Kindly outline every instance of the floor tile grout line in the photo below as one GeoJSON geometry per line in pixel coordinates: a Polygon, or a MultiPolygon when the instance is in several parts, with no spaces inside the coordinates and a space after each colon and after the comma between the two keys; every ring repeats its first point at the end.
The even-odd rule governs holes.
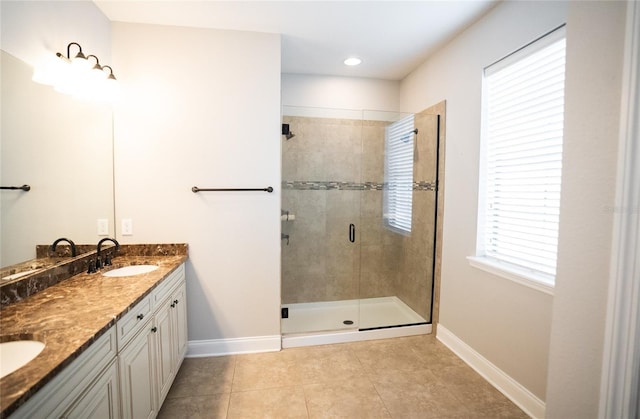
{"type": "Polygon", "coordinates": [[[233,388],[235,380],[235,377],[237,365],[237,357],[235,356],[230,357],[233,361],[233,373],[232,375],[231,386],[229,390],[229,397],[228,399],[226,413],[225,418],[228,419],[229,417],[230,408],[231,404],[231,399],[233,392],[233,388]]]}
{"type": "Polygon", "coordinates": [[[302,385],[303,396],[304,398],[305,403],[305,407],[307,414],[307,418],[309,418],[311,417],[310,413],[308,400],[307,393],[305,389],[305,385],[302,385]]]}
{"type": "Polygon", "coordinates": [[[393,419],[393,416],[390,410],[385,402],[384,398],[383,398],[374,382],[372,380],[370,376],[365,377],[373,387],[381,402],[382,402],[383,406],[391,419],[393,419]]]}

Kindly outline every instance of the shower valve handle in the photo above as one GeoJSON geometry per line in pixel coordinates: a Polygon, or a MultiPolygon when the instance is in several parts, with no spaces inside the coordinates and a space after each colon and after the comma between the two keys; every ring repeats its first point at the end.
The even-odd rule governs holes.
{"type": "Polygon", "coordinates": [[[356,242],[355,241],[355,226],[354,224],[350,224],[349,227],[349,241],[352,243],[356,242]]]}

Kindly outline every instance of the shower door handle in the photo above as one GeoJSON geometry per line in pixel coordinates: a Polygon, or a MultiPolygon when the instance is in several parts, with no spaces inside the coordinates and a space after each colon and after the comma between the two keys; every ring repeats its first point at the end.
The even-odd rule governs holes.
{"type": "Polygon", "coordinates": [[[355,226],[354,224],[350,224],[349,227],[349,239],[351,243],[354,243],[355,241],[355,226]]]}

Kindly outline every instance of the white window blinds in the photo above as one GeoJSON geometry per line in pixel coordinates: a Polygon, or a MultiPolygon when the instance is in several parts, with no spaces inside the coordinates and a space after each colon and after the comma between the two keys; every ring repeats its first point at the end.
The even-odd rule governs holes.
{"type": "Polygon", "coordinates": [[[413,179],[414,123],[414,116],[410,115],[385,127],[385,185],[383,197],[383,203],[384,225],[392,230],[406,235],[411,232],[412,209],[413,179]]]}
{"type": "Polygon", "coordinates": [[[547,282],[554,283],[556,265],[562,160],[565,60],[565,46],[564,29],[552,33],[499,62],[485,69],[484,88],[484,135],[485,147],[484,175],[485,191],[483,239],[483,256],[531,271],[539,275],[547,282]]]}

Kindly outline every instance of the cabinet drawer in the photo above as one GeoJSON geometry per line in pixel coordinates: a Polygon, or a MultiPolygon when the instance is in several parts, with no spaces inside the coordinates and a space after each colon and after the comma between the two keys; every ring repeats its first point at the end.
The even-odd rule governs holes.
{"type": "Polygon", "coordinates": [[[153,306],[155,308],[159,307],[163,302],[167,298],[170,296],[174,289],[184,278],[184,264],[182,264],[165,279],[162,282],[154,291],[152,294],[153,306]]]}
{"type": "Polygon", "coordinates": [[[147,296],[122,317],[116,324],[118,340],[118,350],[122,349],[136,333],[140,330],[151,320],[152,314],[151,297],[147,296]]]}

